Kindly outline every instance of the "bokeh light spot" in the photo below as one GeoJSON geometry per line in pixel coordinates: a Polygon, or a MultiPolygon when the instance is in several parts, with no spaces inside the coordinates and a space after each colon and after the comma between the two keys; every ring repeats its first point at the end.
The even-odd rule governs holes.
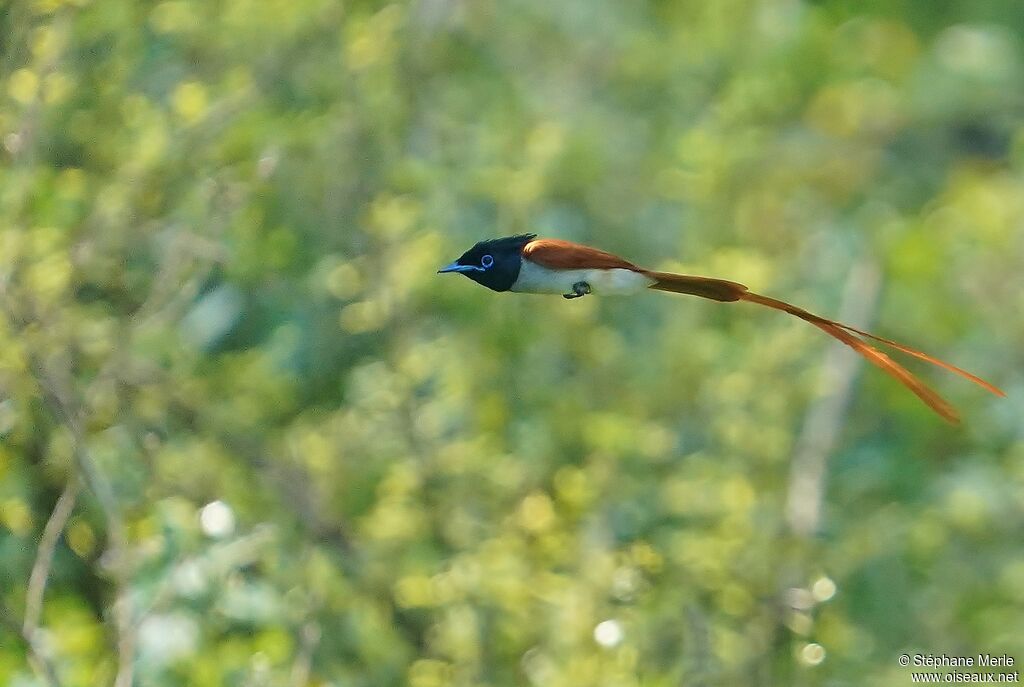
{"type": "Polygon", "coordinates": [[[603,647],[608,648],[613,648],[621,644],[624,638],[624,631],[620,623],[612,618],[599,623],[594,627],[593,635],[596,642],[603,647]]]}
{"type": "Polygon", "coordinates": [[[235,528],[235,518],[232,508],[222,501],[216,500],[204,506],[200,512],[200,523],[203,531],[208,537],[221,538],[231,535],[235,528]]]}

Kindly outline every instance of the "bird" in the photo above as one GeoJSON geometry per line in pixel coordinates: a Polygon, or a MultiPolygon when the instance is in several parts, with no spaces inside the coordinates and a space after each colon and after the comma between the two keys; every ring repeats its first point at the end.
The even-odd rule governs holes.
{"type": "Polygon", "coordinates": [[[882,344],[956,374],[999,396],[1006,396],[1001,389],[971,373],[906,345],[815,314],[787,302],[752,292],[742,283],[716,278],[686,275],[647,269],[606,251],[561,239],[539,238],[532,232],[479,241],[452,263],[440,269],[438,273],[459,273],[494,291],[542,294],[560,294],[567,299],[577,299],[590,294],[634,294],[648,289],[695,296],[723,303],[749,302],[787,313],[807,322],[850,347],[870,362],[903,384],[937,414],[951,424],[959,423],[959,415],[953,406],[901,365],[865,340],[882,344]]]}

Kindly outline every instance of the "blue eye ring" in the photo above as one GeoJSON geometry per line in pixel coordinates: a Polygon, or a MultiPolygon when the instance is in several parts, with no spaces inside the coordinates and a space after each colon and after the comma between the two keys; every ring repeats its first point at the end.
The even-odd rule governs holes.
{"type": "Polygon", "coordinates": [[[486,269],[491,267],[494,263],[494,259],[491,255],[487,254],[482,256],[481,261],[481,265],[486,269]]]}

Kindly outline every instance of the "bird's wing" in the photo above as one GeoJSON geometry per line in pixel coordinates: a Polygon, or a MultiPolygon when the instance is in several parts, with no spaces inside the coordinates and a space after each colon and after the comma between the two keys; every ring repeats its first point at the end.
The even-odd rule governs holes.
{"type": "Polygon", "coordinates": [[[522,257],[550,269],[627,269],[633,271],[642,272],[641,268],[613,254],[597,249],[567,241],[556,239],[536,239],[526,244],[522,251],[522,257]]]}

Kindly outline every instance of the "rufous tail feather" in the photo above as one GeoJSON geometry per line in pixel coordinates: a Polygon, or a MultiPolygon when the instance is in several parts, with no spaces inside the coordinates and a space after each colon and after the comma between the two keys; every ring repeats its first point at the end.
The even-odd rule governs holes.
{"type": "Polygon", "coordinates": [[[753,293],[740,283],[717,279],[648,271],[647,275],[657,281],[649,288],[665,291],[694,295],[722,302],[748,301],[788,313],[808,322],[857,351],[870,362],[898,380],[943,418],[952,423],[959,422],[959,416],[951,405],[912,374],[885,354],[862,340],[857,335],[879,342],[959,375],[997,395],[1006,396],[1001,389],[962,369],[907,346],[841,323],[821,317],[783,301],[753,293]]]}

